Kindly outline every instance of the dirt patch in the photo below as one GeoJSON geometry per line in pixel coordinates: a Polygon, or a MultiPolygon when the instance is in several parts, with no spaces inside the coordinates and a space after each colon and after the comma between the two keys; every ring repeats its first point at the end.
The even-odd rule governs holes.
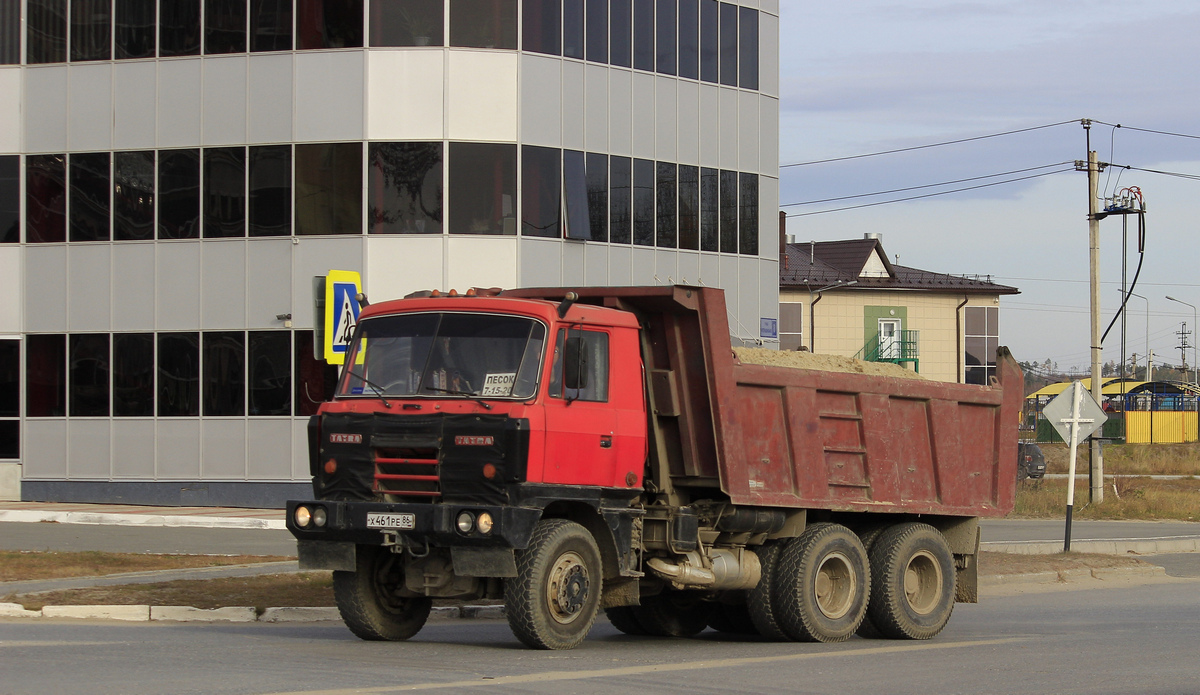
{"type": "Polygon", "coordinates": [[[1154,566],[1135,557],[1073,552],[1048,555],[1030,555],[980,551],[979,568],[980,575],[1003,575],[1024,574],[1081,569],[1098,569],[1148,567],[1154,566]]]}
{"type": "Polygon", "coordinates": [[[28,610],[37,610],[46,605],[139,605],[184,606],[207,609],[229,606],[286,607],[333,606],[332,572],[292,573],[239,578],[227,578],[85,588],[5,597],[0,601],[21,603],[28,610]]]}
{"type": "Polygon", "coordinates": [[[0,581],[18,581],[101,576],[120,573],[235,565],[291,560],[295,557],[273,556],[225,555],[170,555],[98,552],[94,551],[73,552],[14,551],[0,551],[0,581]]]}
{"type": "Polygon", "coordinates": [[[899,365],[885,362],[869,362],[841,356],[797,351],[790,351],[740,347],[733,349],[735,355],[742,363],[823,371],[854,373],[912,379],[923,379],[924,377],[899,365]]]}

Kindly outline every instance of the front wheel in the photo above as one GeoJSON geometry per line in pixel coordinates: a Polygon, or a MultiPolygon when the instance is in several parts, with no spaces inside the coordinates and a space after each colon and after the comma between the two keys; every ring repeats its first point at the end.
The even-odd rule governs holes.
{"type": "Polygon", "coordinates": [[[400,556],[377,547],[361,545],[357,547],[355,572],[333,571],[335,601],[340,614],[348,628],[361,639],[379,641],[397,641],[409,639],[423,627],[430,613],[432,601],[426,597],[403,597],[397,594],[404,584],[403,567],[400,556]]]}
{"type": "Polygon", "coordinates": [[[505,598],[509,625],[516,637],[527,646],[538,649],[571,649],[581,643],[594,623],[599,609],[602,586],[602,568],[598,546],[588,531],[577,523],[560,519],[546,519],[538,522],[527,549],[517,551],[517,577],[505,581],[505,598]]]}

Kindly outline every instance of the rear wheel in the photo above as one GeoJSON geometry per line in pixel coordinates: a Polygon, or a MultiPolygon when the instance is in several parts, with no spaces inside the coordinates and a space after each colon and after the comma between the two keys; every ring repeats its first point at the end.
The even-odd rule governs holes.
{"type": "Polygon", "coordinates": [[[659,595],[642,598],[641,605],[633,608],[638,622],[650,635],[666,637],[691,637],[701,632],[707,627],[712,605],[693,593],[676,591],[665,591],[659,595]]]}
{"type": "Polygon", "coordinates": [[[871,622],[883,636],[898,639],[930,639],[942,630],[950,618],[954,604],[956,573],[952,554],[942,534],[934,527],[921,523],[906,523],[889,528],[876,542],[871,553],[873,584],[869,610],[871,622]]]}
{"type": "Polygon", "coordinates": [[[624,634],[638,636],[645,636],[647,632],[638,621],[634,609],[637,607],[631,606],[617,606],[617,607],[604,608],[606,616],[614,627],[624,634]]]}
{"type": "Polygon", "coordinates": [[[430,612],[432,600],[426,597],[402,597],[397,594],[404,584],[403,567],[401,556],[374,546],[359,545],[357,549],[356,572],[334,571],[333,576],[335,600],[341,617],[352,633],[364,640],[383,640],[394,641],[405,640],[416,634],[424,625],[430,612]]]}
{"type": "Polygon", "coordinates": [[[747,610],[750,618],[758,633],[765,638],[774,641],[789,641],[790,639],[780,626],[771,599],[776,580],[779,557],[782,545],[775,543],[755,548],[761,567],[761,575],[758,584],[747,593],[747,610]]]}
{"type": "Polygon", "coordinates": [[[822,523],[809,527],[803,534],[786,545],[777,566],[776,591],[772,597],[778,621],[784,632],[793,639],[803,641],[838,642],[847,639],[856,631],[865,615],[870,588],[870,578],[865,550],[856,534],[840,524],[822,523]]]}
{"type": "MultiPolygon", "coordinates": [[[[880,524],[858,528],[857,532],[869,559],[875,542],[883,532],[889,528],[887,525],[880,524]]],[[[859,636],[865,639],[878,639],[884,637],[871,621],[869,603],[868,610],[862,622],[856,632],[859,636]]],[[[871,581],[874,582],[874,574],[871,581]]]]}
{"type": "Polygon", "coordinates": [[[718,603],[713,606],[709,618],[708,625],[716,631],[728,634],[747,635],[757,635],[758,632],[751,618],[746,603],[718,603]]]}
{"type": "Polygon", "coordinates": [[[560,519],[548,519],[538,522],[527,549],[516,551],[518,576],[505,582],[505,599],[509,624],[516,637],[529,647],[540,649],[570,649],[582,642],[593,624],[599,610],[602,582],[600,553],[592,536],[584,527],[574,522],[560,519]]]}

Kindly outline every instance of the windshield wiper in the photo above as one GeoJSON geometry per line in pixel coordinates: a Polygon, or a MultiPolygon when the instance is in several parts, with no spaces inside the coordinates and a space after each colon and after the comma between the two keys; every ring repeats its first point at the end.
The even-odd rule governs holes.
{"type": "Polygon", "coordinates": [[[373,394],[380,399],[384,406],[390,409],[392,406],[385,396],[383,387],[376,384],[360,374],[357,373],[352,370],[347,369],[347,373],[351,376],[355,377],[374,389],[377,393],[373,394]]]}
{"type": "Polygon", "coordinates": [[[491,405],[482,399],[478,394],[471,392],[453,389],[448,389],[430,386],[424,386],[425,390],[427,390],[455,395],[459,395],[464,396],[478,403],[488,410],[492,409],[491,405]]]}

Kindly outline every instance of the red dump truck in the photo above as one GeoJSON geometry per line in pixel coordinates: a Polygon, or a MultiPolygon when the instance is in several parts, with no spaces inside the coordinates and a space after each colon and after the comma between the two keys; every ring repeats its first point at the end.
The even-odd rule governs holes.
{"type": "Polygon", "coordinates": [[[711,288],[670,286],[425,292],[363,308],[334,400],[323,405],[309,427],[314,499],[287,502],[288,527],[297,539],[302,569],[332,569],[337,605],[350,631],[366,640],[403,640],[422,629],[434,599],[503,598],[512,632],[528,647],[572,649],[584,639],[601,609],[621,632],[684,637],[708,628],[781,640],[834,642],[855,635],[927,640],[943,629],[955,603],[977,600],[978,517],[1001,516],[1012,509],[1023,376],[1006,349],[999,349],[996,382],[982,386],[742,363],[731,349],[723,291],[711,288]]]}

